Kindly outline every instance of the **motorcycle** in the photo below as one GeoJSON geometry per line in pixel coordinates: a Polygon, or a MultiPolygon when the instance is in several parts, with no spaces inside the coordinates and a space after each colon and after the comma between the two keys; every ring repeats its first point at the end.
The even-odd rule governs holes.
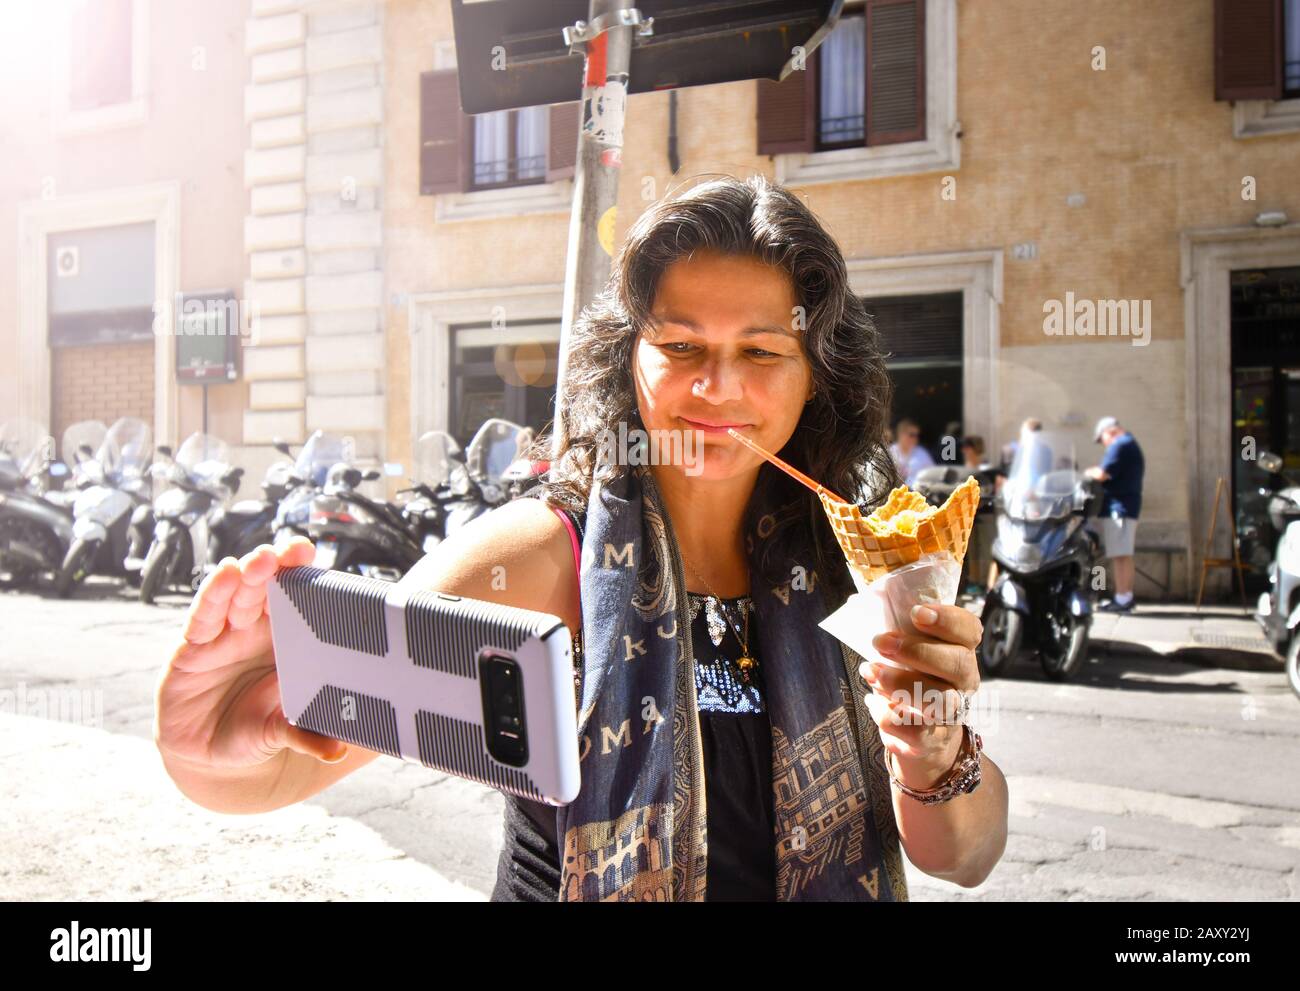
{"type": "Polygon", "coordinates": [[[1100,540],[1085,525],[1101,506],[1101,485],[1078,472],[1070,440],[1040,432],[1020,444],[997,501],[997,534],[991,552],[1001,572],[986,597],[982,617],[984,636],[977,652],[981,671],[990,678],[1006,670],[1024,645],[1036,649],[1045,676],[1061,682],[1075,675],[1086,657],[1095,600],[1091,579],[1101,557],[1100,540]]]}
{"type": "Polygon", "coordinates": [[[1266,509],[1272,529],[1280,535],[1273,559],[1268,566],[1269,590],[1259,595],[1255,615],[1273,647],[1283,659],[1288,682],[1296,695],[1300,697],[1300,486],[1292,485],[1283,472],[1284,464],[1282,457],[1272,453],[1262,453],[1257,461],[1258,466],[1268,472],[1276,481],[1268,487],[1271,495],[1266,509]]]}
{"type": "Polygon", "coordinates": [[[428,431],[417,441],[415,449],[415,471],[412,479],[413,485],[396,493],[398,498],[408,495],[412,497],[399,502],[401,514],[405,523],[424,553],[432,551],[446,537],[446,519],[445,504],[450,494],[448,484],[455,470],[464,470],[464,456],[455,440],[444,431],[428,431]]]}
{"type": "Polygon", "coordinates": [[[124,416],[110,427],[98,451],[92,454],[88,445],[81,443],[73,453],[76,460],[75,473],[80,490],[73,507],[73,537],[55,581],[55,592],[66,597],[73,586],[92,573],[134,579],[139,574],[124,567],[132,543],[144,540],[145,534],[131,532],[135,508],[152,502],[148,468],[153,453],[151,428],[139,419],[124,416]]]}
{"type": "Polygon", "coordinates": [[[339,460],[329,468],[323,487],[311,498],[307,533],[316,545],[314,566],[397,582],[425,553],[400,509],[383,500],[370,498],[357,490],[362,482],[377,480],[382,476],[375,469],[363,472],[346,460],[339,460]]]}
{"type": "Polygon", "coordinates": [[[26,587],[38,576],[58,569],[72,540],[72,515],[64,494],[54,488],[67,474],[67,466],[54,457],[53,440],[45,431],[28,420],[9,421],[0,428],[0,588],[26,587]]]}
{"type": "Polygon", "coordinates": [[[924,497],[930,505],[941,506],[956,488],[972,474],[972,470],[962,465],[949,465],[931,466],[918,471],[911,488],[924,497]]]}
{"type": "MultiPolygon", "coordinates": [[[[279,544],[295,535],[308,536],[311,501],[324,486],[330,468],[344,457],[344,442],[340,439],[317,429],[311,436],[296,457],[288,471],[281,474],[277,486],[279,490],[278,507],[272,525],[274,541],[279,544]]],[[[277,441],[274,448],[289,457],[294,457],[288,443],[277,441]]]]}
{"type": "Polygon", "coordinates": [[[493,418],[482,424],[467,448],[463,465],[456,466],[448,483],[444,506],[446,515],[445,536],[510,500],[513,492],[522,491],[524,478],[530,479],[530,484],[540,477],[539,462],[528,462],[525,455],[532,442],[532,431],[509,421],[493,418]]]}
{"type": "MultiPolygon", "coordinates": [[[[158,473],[172,486],[158,496],[154,505],[157,521],[152,543],[144,561],[140,593],[141,601],[150,604],[161,589],[175,584],[191,589],[226,556],[240,557],[272,539],[272,523],[278,507],[277,481],[290,467],[282,461],[272,465],[263,484],[264,500],[250,499],[227,505],[238,492],[244,469],[232,466],[228,446],[218,439],[198,432],[189,437],[172,459],[170,467],[160,465],[158,473]]],[[[171,451],[159,448],[169,458],[171,451]]]]}
{"type": "Polygon", "coordinates": [[[963,569],[963,576],[968,577],[967,592],[973,594],[982,590],[984,583],[976,557],[976,545],[980,546],[979,559],[987,554],[989,518],[993,513],[997,478],[1000,472],[995,466],[986,463],[974,468],[964,465],[938,465],[922,469],[918,472],[912,488],[924,497],[931,506],[942,506],[958,486],[974,475],[980,485],[980,498],[977,506],[975,524],[963,569]]]}

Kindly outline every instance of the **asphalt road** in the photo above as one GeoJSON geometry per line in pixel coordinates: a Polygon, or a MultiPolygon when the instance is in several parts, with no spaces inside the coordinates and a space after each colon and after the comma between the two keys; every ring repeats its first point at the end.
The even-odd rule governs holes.
{"type": "MultiPolygon", "coordinates": [[[[131,590],[97,580],[68,602],[37,593],[0,593],[0,897],[7,899],[485,899],[491,891],[501,840],[502,798],[497,792],[415,765],[384,757],[305,804],[260,816],[227,816],[205,811],[181,796],[163,770],[152,740],[152,692],[158,669],[175,647],[187,600],[173,595],[151,608],[137,603],[131,590]]],[[[1011,839],[1001,862],[983,886],[964,890],[908,868],[912,900],[1300,900],[1300,705],[1278,672],[1195,666],[1165,657],[1111,651],[1095,653],[1075,683],[1049,684],[1028,659],[1007,677],[985,683],[979,722],[987,753],[1007,774],[1011,796],[1011,839]]]]}

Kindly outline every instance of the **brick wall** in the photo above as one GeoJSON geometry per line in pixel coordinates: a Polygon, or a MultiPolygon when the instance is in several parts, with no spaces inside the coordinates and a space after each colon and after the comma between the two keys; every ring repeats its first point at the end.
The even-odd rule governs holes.
{"type": "Polygon", "coordinates": [[[51,352],[52,395],[51,434],[58,440],[67,426],[84,419],[99,419],[108,427],[121,416],[135,416],[152,425],[154,421],[154,344],[150,342],[55,348],[51,352]]]}

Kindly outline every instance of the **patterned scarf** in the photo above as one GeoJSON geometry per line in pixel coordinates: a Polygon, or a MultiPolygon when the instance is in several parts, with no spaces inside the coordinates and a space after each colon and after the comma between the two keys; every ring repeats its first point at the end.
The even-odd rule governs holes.
{"type": "MultiPolygon", "coordinates": [[[[707,844],[705,789],[694,674],[694,658],[682,560],[659,489],[649,468],[638,465],[613,482],[593,485],[584,530],[580,579],[584,649],[579,691],[579,725],[582,786],[576,801],[557,809],[557,835],[562,837],[560,900],[705,900],[707,844]]],[[[889,783],[878,730],[862,702],[861,658],[817,625],[839,603],[825,604],[815,570],[792,560],[783,586],[751,589],[757,626],[756,655],[764,673],[772,738],[778,901],[906,901],[907,893],[889,783]]],[[[745,540],[752,574],[775,517],[766,512],[745,540]]]]}

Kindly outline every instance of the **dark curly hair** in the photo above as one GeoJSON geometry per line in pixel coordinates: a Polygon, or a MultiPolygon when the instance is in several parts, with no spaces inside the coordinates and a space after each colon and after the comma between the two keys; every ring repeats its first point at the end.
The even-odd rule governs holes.
{"type": "MultiPolygon", "coordinates": [[[[671,264],[704,250],[748,256],[788,272],[806,316],[802,345],[817,389],[780,456],[836,493],[870,507],[881,503],[900,479],[884,440],[893,394],[873,320],[849,286],[845,263],[839,247],[807,206],[793,193],[760,175],[744,180],[728,176],[707,180],[652,205],[632,225],[604,289],[581,313],[570,332],[563,384],[561,437],[541,494],[554,505],[583,513],[595,478],[614,478],[631,468],[597,459],[604,430],[616,432],[620,422],[641,426],[633,377],[633,352],[639,330],[649,324],[658,281],[671,264]]],[[[843,592],[848,584],[847,566],[816,495],[766,462],[762,465],[743,523],[745,533],[753,533],[761,507],[779,507],[764,559],[758,563],[762,580],[777,585],[789,578],[789,561],[811,553],[817,572],[843,592]]],[[[552,457],[552,430],[547,430],[535,443],[529,456],[543,460],[552,457]]]]}

